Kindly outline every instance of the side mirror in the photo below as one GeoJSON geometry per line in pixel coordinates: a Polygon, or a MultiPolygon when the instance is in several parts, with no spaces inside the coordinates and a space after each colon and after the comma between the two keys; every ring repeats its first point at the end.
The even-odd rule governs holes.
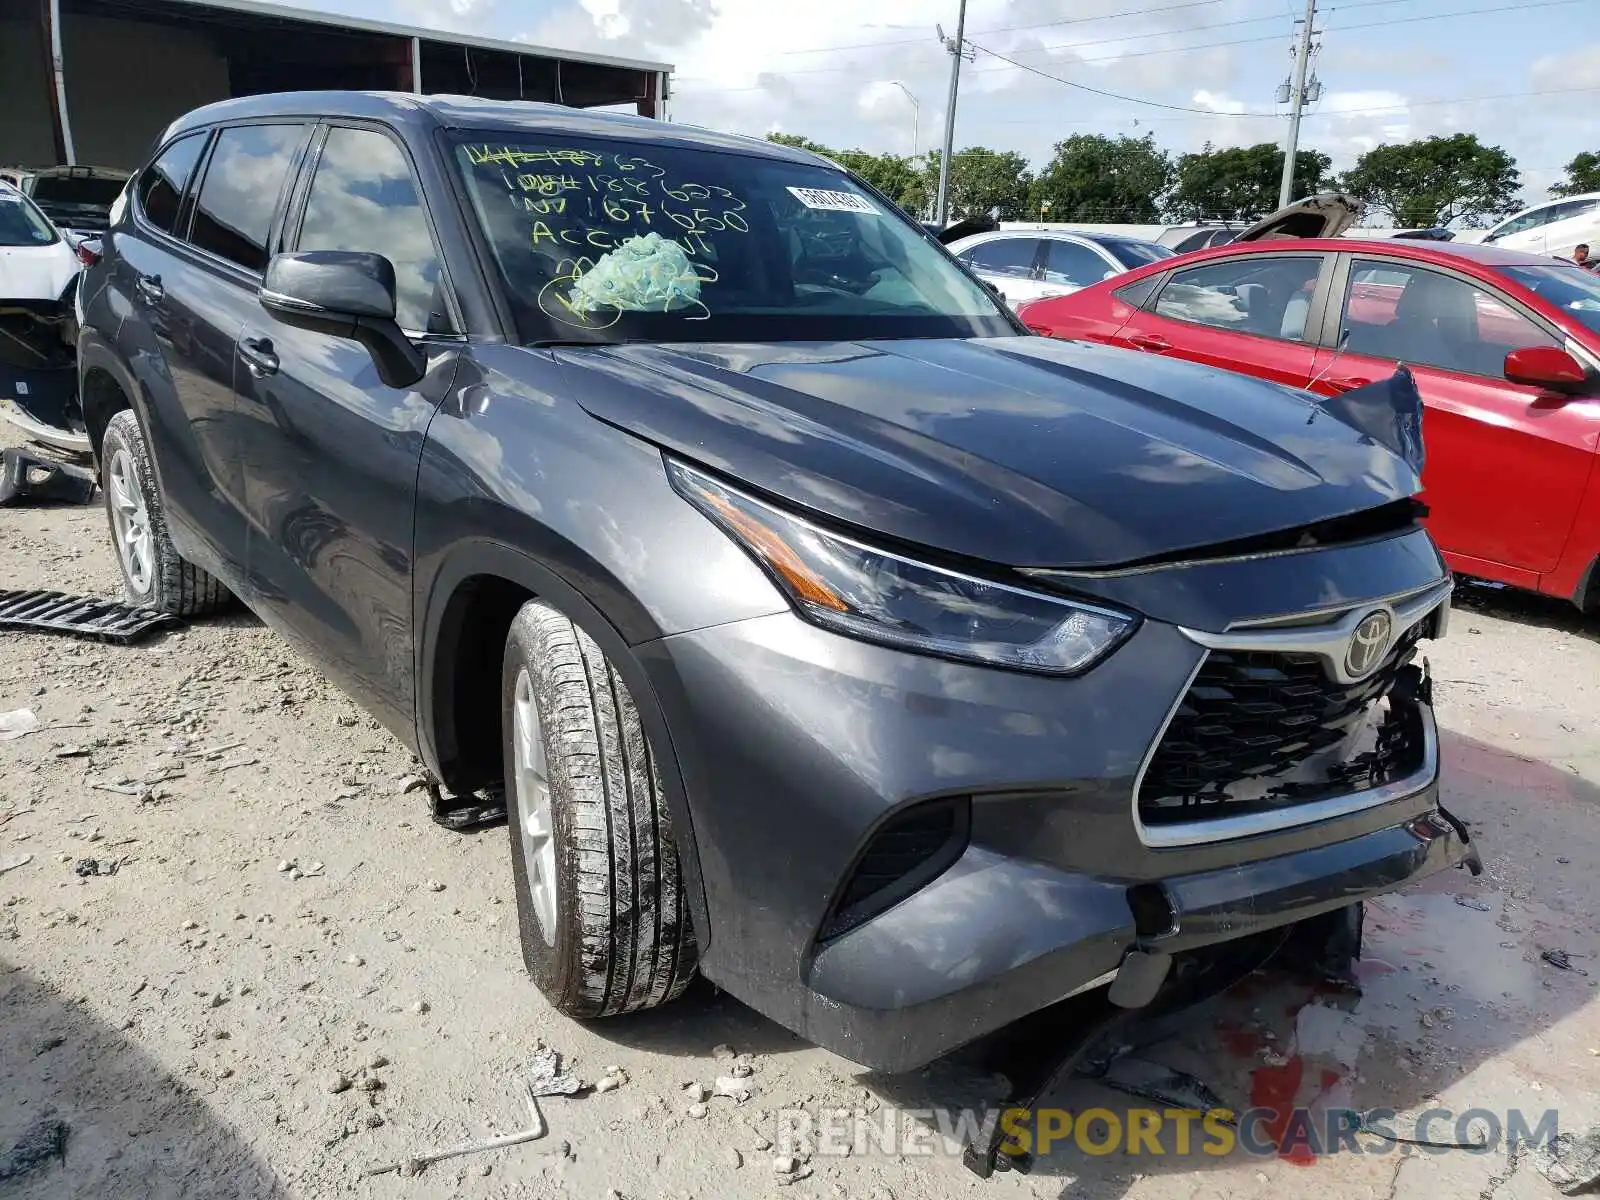
{"type": "Polygon", "coordinates": [[[1516,349],[1507,354],[1504,363],[1504,377],[1512,383],[1543,388],[1550,391],[1568,395],[1577,395],[1589,390],[1590,383],[1587,371],[1570,353],[1555,346],[1532,346],[1516,349]]]}
{"type": "Polygon", "coordinates": [[[270,262],[257,296],[262,306],[278,320],[301,329],[356,340],[367,349],[384,384],[398,388],[411,387],[423,377],[427,367],[425,354],[405,336],[396,321],[396,289],[394,267],[386,257],[374,253],[338,251],[310,251],[276,255],[270,262]]]}

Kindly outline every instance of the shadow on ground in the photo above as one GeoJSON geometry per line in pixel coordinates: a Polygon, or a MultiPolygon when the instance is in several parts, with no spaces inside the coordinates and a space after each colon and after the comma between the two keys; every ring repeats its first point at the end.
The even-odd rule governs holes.
{"type": "Polygon", "coordinates": [[[1534,627],[1554,629],[1600,643],[1600,619],[1583,612],[1567,599],[1466,579],[1459,579],[1452,597],[1452,605],[1458,617],[1468,620],[1474,613],[1534,627]]]}
{"type": "Polygon", "coordinates": [[[200,1097],[80,1002],[0,958],[0,1194],[7,1198],[138,1197],[143,1200],[204,1196],[264,1200],[288,1195],[273,1173],[200,1097]]]}

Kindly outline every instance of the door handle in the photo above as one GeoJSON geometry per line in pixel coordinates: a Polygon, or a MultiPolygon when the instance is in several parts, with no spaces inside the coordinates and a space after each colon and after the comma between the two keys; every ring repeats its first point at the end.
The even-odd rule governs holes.
{"type": "Polygon", "coordinates": [[[1335,392],[1345,392],[1367,386],[1374,381],[1366,378],[1355,377],[1351,378],[1335,378],[1323,380],[1324,385],[1335,392]]]}
{"type": "Polygon", "coordinates": [[[243,338],[238,345],[238,355],[246,364],[252,376],[259,378],[278,373],[280,363],[269,338],[243,338]]]}
{"type": "Polygon", "coordinates": [[[1129,344],[1142,350],[1154,352],[1163,351],[1171,349],[1171,344],[1165,339],[1155,335],[1136,333],[1128,337],[1129,344]]]}
{"type": "Polygon", "coordinates": [[[160,275],[147,275],[139,274],[135,280],[135,287],[140,296],[150,303],[159,303],[164,297],[164,289],[160,275]]]}

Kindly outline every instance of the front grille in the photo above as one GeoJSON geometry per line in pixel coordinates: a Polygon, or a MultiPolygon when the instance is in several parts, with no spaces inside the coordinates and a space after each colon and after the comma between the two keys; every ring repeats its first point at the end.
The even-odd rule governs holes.
{"type": "Polygon", "coordinates": [[[1352,794],[1408,776],[1422,765],[1424,733],[1414,697],[1423,684],[1421,670],[1410,664],[1427,621],[1419,621],[1403,634],[1378,671],[1348,686],[1333,680],[1319,654],[1211,649],[1175,712],[1142,777],[1138,799],[1139,818],[1147,826],[1243,815],[1352,794]]]}

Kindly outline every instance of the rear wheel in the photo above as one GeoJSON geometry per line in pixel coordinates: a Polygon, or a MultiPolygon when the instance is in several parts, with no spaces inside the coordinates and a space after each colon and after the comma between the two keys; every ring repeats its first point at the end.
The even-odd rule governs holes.
{"type": "Polygon", "coordinates": [[[101,481],[116,556],[122,576],[124,597],[129,604],[187,617],[207,614],[225,607],[231,598],[222,584],[206,572],[181,558],[170,540],[165,511],[142,430],[133,411],[125,409],[113,415],[106,428],[100,449],[101,481]]]}
{"type": "Polygon", "coordinates": [[[574,1017],[600,1017],[653,1007],[679,995],[695,973],[696,953],[671,826],[651,748],[629,691],[593,640],[552,607],[537,601],[526,603],[514,621],[505,651],[502,679],[502,721],[508,818],[523,956],[532,978],[559,1011],[574,1017]]]}

